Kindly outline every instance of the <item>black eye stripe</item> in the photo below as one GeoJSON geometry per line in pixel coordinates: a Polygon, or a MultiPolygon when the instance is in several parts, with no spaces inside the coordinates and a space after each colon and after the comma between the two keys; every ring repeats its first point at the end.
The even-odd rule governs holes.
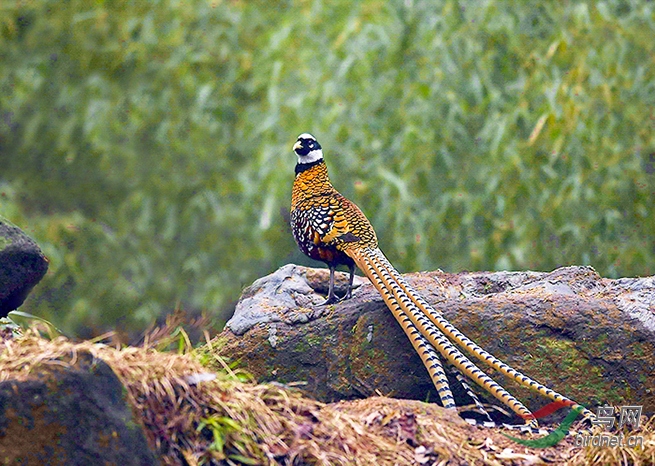
{"type": "Polygon", "coordinates": [[[310,148],[320,148],[320,146],[316,140],[312,139],[302,139],[303,145],[305,145],[310,148]]]}
{"type": "Polygon", "coordinates": [[[296,140],[300,147],[294,151],[299,155],[302,156],[308,155],[311,152],[321,150],[321,146],[315,138],[309,138],[300,137],[296,140]]]}

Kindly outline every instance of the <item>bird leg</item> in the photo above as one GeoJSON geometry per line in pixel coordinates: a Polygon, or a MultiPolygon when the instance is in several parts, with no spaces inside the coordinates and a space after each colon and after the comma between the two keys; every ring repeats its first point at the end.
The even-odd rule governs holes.
{"type": "Polygon", "coordinates": [[[348,265],[350,274],[349,279],[349,283],[347,289],[347,291],[343,297],[337,296],[334,290],[335,284],[335,271],[336,267],[332,266],[328,266],[330,271],[329,286],[327,300],[320,305],[324,305],[333,304],[345,300],[350,299],[352,295],[353,284],[354,282],[355,265],[348,265]]]}
{"type": "Polygon", "coordinates": [[[330,273],[329,282],[329,286],[327,299],[320,305],[324,305],[333,304],[339,302],[341,299],[337,297],[334,292],[335,274],[335,266],[329,266],[330,273]]]}
{"type": "Polygon", "coordinates": [[[341,298],[338,300],[346,300],[351,298],[352,296],[352,292],[354,279],[355,265],[353,264],[348,266],[349,268],[349,283],[348,285],[346,294],[341,298]]]}

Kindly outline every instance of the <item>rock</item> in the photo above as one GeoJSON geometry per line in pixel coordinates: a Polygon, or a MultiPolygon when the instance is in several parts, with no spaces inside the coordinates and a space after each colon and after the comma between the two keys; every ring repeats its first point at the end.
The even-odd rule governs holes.
{"type": "Polygon", "coordinates": [[[0,383],[0,464],[40,465],[76,465],[109,464],[125,466],[132,465],[152,465],[159,464],[149,449],[141,426],[134,422],[130,409],[126,402],[124,388],[112,370],[103,360],[95,359],[88,351],[71,355],[71,361],[54,360],[45,362],[36,373],[25,380],[7,380],[0,383]]]}
{"type": "MultiPolygon", "coordinates": [[[[407,275],[407,279],[432,305],[465,334],[497,357],[540,382],[591,408],[602,404],[643,406],[644,413],[655,413],[655,277],[612,279],[603,279],[590,267],[564,267],[550,273],[530,272],[486,272],[449,274],[442,271],[407,275]]],[[[401,398],[438,400],[421,361],[377,292],[369,283],[359,288],[350,300],[331,306],[316,306],[324,299],[315,292],[316,282],[327,283],[327,272],[288,264],[273,274],[258,280],[245,291],[220,338],[220,354],[234,360],[260,380],[286,383],[304,381],[306,391],[320,400],[329,401],[366,397],[376,393],[401,398]]],[[[517,386],[491,371],[491,375],[534,410],[548,403],[546,399],[517,386]]]]}
{"type": "MultiPolygon", "coordinates": [[[[325,311],[325,307],[317,306],[325,301],[325,297],[318,294],[322,292],[327,294],[327,282],[324,278],[324,271],[320,269],[314,269],[290,264],[282,267],[272,274],[255,281],[252,285],[245,289],[237,306],[237,311],[226,325],[234,334],[241,335],[257,324],[264,323],[286,322],[291,325],[298,323],[306,323],[318,317],[325,311]],[[315,310],[310,311],[308,307],[315,310]]],[[[335,286],[337,295],[344,295],[347,282],[346,274],[337,274],[335,286]]],[[[354,282],[354,287],[358,287],[369,281],[356,275],[354,282]]]]}
{"type": "Polygon", "coordinates": [[[34,241],[26,235],[17,227],[4,218],[0,216],[0,317],[5,317],[11,311],[18,308],[24,301],[31,290],[44,276],[48,267],[48,261],[34,241]]]}

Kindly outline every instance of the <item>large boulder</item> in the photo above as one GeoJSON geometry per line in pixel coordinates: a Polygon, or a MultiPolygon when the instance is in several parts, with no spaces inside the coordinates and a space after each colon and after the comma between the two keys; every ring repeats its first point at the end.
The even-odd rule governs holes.
{"type": "Polygon", "coordinates": [[[31,290],[44,276],[48,267],[48,261],[36,243],[19,228],[0,216],[0,317],[5,317],[9,312],[18,308],[24,301],[31,290]]]}
{"type": "MultiPolygon", "coordinates": [[[[547,273],[534,272],[426,273],[409,274],[405,277],[432,305],[465,334],[505,362],[546,385],[591,408],[601,404],[624,405],[643,405],[644,413],[655,413],[655,277],[603,279],[590,267],[566,267],[547,273]]],[[[305,390],[320,400],[329,401],[366,397],[376,393],[402,398],[438,400],[437,395],[420,360],[377,292],[365,278],[352,299],[332,306],[318,305],[325,299],[315,291],[326,287],[327,271],[289,265],[257,281],[243,293],[233,316],[220,336],[219,354],[237,361],[261,381],[304,382],[305,390]]],[[[514,385],[491,371],[491,375],[534,410],[548,403],[544,398],[514,385]]]]}
{"type": "Polygon", "coordinates": [[[77,465],[108,464],[126,466],[142,466],[160,464],[149,449],[141,425],[135,422],[125,398],[125,389],[112,370],[104,361],[95,358],[88,352],[72,353],[66,361],[43,359],[37,372],[22,380],[11,379],[0,382],[0,464],[41,465],[77,465]]]}

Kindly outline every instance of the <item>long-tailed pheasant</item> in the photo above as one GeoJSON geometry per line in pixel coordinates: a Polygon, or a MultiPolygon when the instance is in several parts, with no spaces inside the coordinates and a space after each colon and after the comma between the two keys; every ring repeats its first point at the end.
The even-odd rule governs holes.
{"type": "Polygon", "coordinates": [[[355,265],[367,276],[378,291],[423,361],[445,407],[456,408],[437,350],[447,362],[483,388],[524,419],[529,426],[537,426],[533,415],[524,405],[470,361],[455,345],[486,364],[520,384],[548,398],[577,410],[587,418],[593,418],[594,414],[580,405],[519,372],[491,355],[456,329],[415,290],[409,285],[378,248],[377,237],[369,221],[358,207],[339,193],[331,184],[320,144],[311,134],[302,133],[292,147],[297,157],[291,207],[291,224],[294,237],[303,253],[313,259],[325,262],[330,270],[329,292],[325,304],[350,298],[355,265]],[[349,267],[350,281],[348,291],[342,299],[334,294],[334,270],[339,265],[349,267]]]}

